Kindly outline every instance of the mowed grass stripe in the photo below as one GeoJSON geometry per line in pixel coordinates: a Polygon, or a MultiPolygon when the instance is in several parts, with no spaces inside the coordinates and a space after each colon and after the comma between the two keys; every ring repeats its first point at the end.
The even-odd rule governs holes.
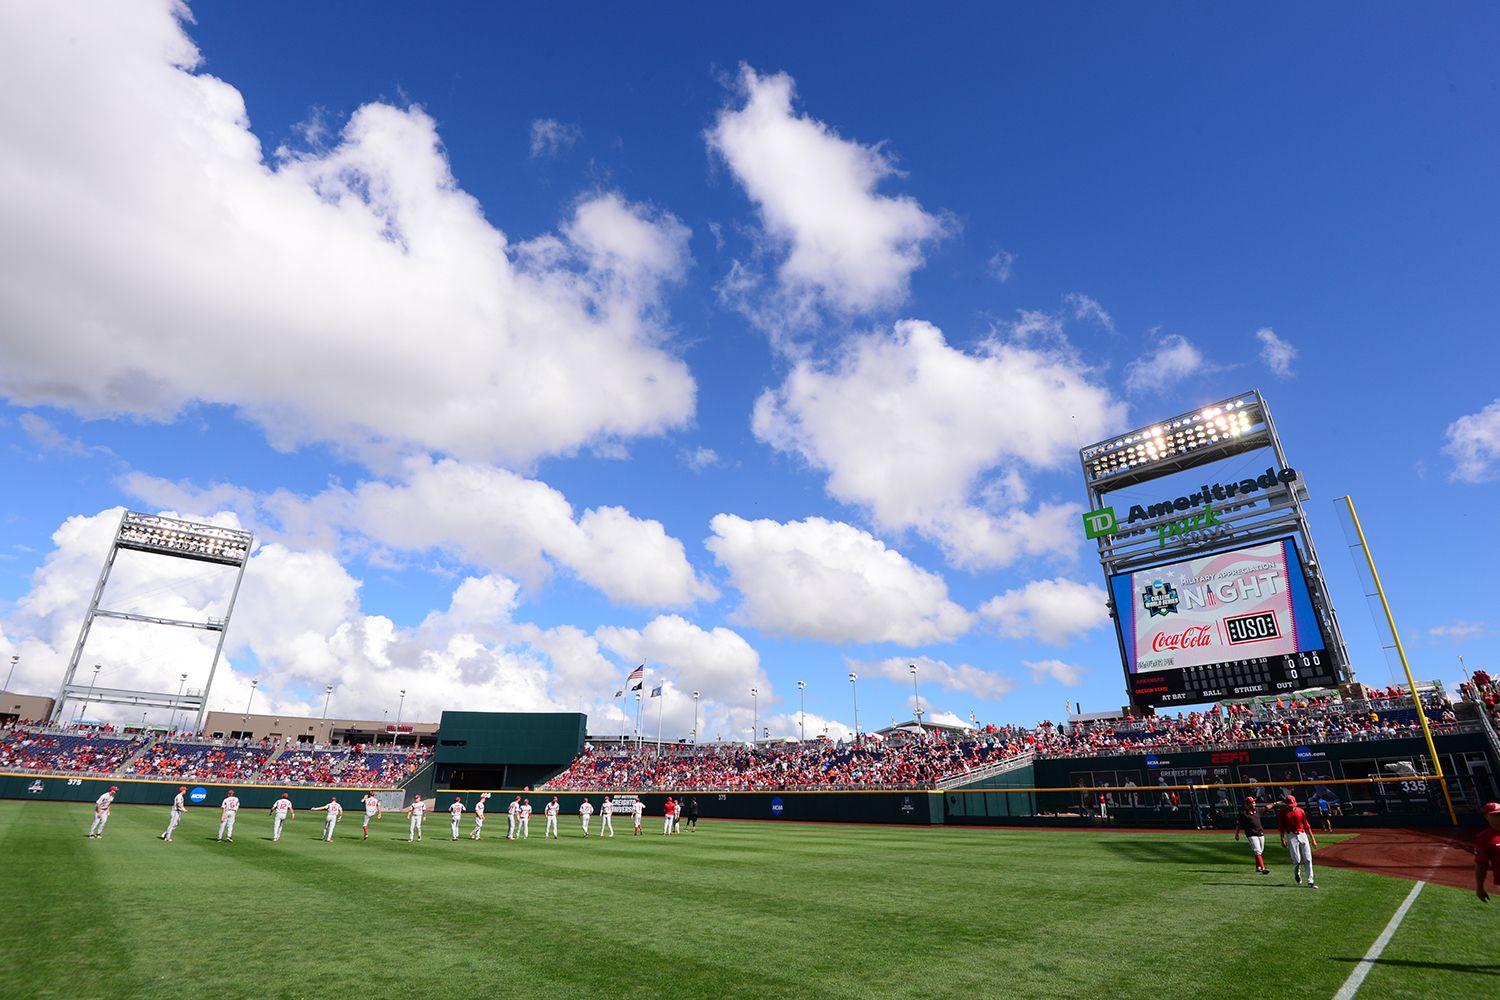
{"type": "MultiPolygon", "coordinates": [[[[823,996],[1151,996],[1265,996],[1268,962],[1295,955],[1294,971],[1276,979],[1278,995],[1329,997],[1365,949],[1409,886],[1396,880],[1324,868],[1322,893],[1292,888],[1285,863],[1271,880],[1251,875],[1244,847],[1224,835],[1108,834],[710,822],[697,834],[582,839],[575,822],[562,824],[563,840],[507,843],[491,822],[486,841],[450,843],[446,815],[429,822],[426,841],[408,846],[404,817],[382,819],[368,844],[359,840],[358,817],[346,817],[332,846],[320,842],[321,814],[304,814],[272,845],[270,819],[259,810],[242,813],[235,845],[214,844],[217,810],[192,810],[172,846],[154,839],[166,823],[166,809],[121,808],[102,843],[85,842],[88,806],[0,802],[0,848],[33,868],[55,873],[37,903],[64,927],[85,919],[91,895],[104,895],[116,951],[93,969],[103,995],[181,996],[184,987],[225,997],[383,995],[401,992],[420,997],[673,993],[736,997],[823,996]]],[[[42,974],[60,996],[78,996],[76,958],[47,963],[29,927],[13,921],[0,943],[0,960],[29,984],[42,974]]],[[[1442,997],[1462,973],[1430,969],[1423,997],[1442,997]]],[[[1424,918],[1420,900],[1386,955],[1424,918]]]]}

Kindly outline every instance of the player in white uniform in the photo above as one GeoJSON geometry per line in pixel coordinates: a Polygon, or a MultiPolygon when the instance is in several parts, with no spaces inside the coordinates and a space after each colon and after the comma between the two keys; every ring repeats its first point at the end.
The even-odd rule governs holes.
{"type": "Polygon", "coordinates": [[[509,804],[507,812],[508,816],[508,825],[507,840],[512,840],[516,839],[519,823],[520,805],[520,796],[516,796],[514,800],[509,804]]]}
{"type": "Polygon", "coordinates": [[[456,843],[459,838],[461,818],[465,808],[461,798],[456,797],[449,808],[451,819],[451,841],[456,843]]]}
{"type": "Polygon", "coordinates": [[[474,826],[470,835],[471,839],[480,840],[485,816],[486,802],[490,796],[490,792],[485,792],[480,795],[473,809],[474,819],[474,826]]]}
{"type": "Polygon", "coordinates": [[[374,792],[369,792],[362,800],[364,807],[364,816],[362,825],[363,839],[368,841],[369,833],[369,825],[372,820],[378,820],[383,814],[380,802],[374,792]]]}
{"type": "Polygon", "coordinates": [[[172,834],[179,824],[186,808],[185,797],[187,790],[186,786],[181,786],[174,798],[171,809],[168,827],[164,833],[159,835],[159,839],[168,842],[172,842],[172,834]]]}
{"type": "Polygon", "coordinates": [[[612,816],[614,812],[614,805],[611,796],[605,796],[601,805],[600,812],[601,824],[599,834],[602,837],[606,836],[613,837],[612,816]]]}
{"type": "Polygon", "coordinates": [[[634,802],[632,807],[633,825],[633,835],[642,835],[642,825],[645,808],[643,800],[637,798],[634,802]]]}
{"type": "Polygon", "coordinates": [[[332,843],[335,826],[342,814],[343,810],[335,795],[325,806],[313,807],[313,811],[325,811],[326,815],[323,837],[324,842],[332,843]]]}
{"type": "Polygon", "coordinates": [[[587,798],[584,798],[579,808],[579,812],[584,837],[589,837],[589,830],[590,820],[594,811],[594,807],[587,798]]]}
{"type": "Polygon", "coordinates": [[[216,840],[233,842],[233,831],[240,803],[233,789],[229,789],[226,796],[221,803],[221,822],[216,840]]]}
{"type": "Polygon", "coordinates": [[[521,804],[519,813],[520,829],[520,838],[529,839],[529,822],[533,809],[527,797],[521,804]]]}
{"type": "Polygon", "coordinates": [[[283,796],[274,803],[270,810],[273,820],[273,842],[279,842],[284,822],[288,819],[295,819],[295,812],[286,792],[283,796]]]}
{"type": "Polygon", "coordinates": [[[86,839],[99,839],[107,822],[112,804],[118,791],[117,786],[110,786],[108,790],[96,799],[95,809],[91,826],[86,839]]]}
{"type": "Polygon", "coordinates": [[[560,811],[560,807],[557,797],[554,796],[551,801],[544,806],[544,813],[546,821],[544,836],[558,839],[558,815],[560,811]]]}
{"type": "Polygon", "coordinates": [[[422,823],[428,805],[420,795],[416,795],[412,804],[404,810],[409,817],[409,833],[408,842],[422,840],[422,823]]]}

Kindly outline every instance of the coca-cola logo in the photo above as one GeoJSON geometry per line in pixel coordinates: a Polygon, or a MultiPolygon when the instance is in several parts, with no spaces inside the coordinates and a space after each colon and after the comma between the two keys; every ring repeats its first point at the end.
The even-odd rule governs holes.
{"type": "Polygon", "coordinates": [[[1158,633],[1152,640],[1152,651],[1159,652],[1209,647],[1212,642],[1212,631],[1209,625],[1192,626],[1177,633],[1164,632],[1158,633]]]}

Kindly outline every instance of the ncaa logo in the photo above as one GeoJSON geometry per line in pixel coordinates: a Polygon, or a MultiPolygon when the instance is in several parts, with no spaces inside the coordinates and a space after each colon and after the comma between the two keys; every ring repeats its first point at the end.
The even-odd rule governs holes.
{"type": "Polygon", "coordinates": [[[1313,755],[1310,747],[1304,746],[1295,747],[1295,755],[1298,760],[1310,760],[1313,755]]]}
{"type": "Polygon", "coordinates": [[[190,801],[197,803],[203,802],[207,797],[207,793],[206,789],[200,786],[192,789],[189,794],[190,801]]]}
{"type": "Polygon", "coordinates": [[[1086,538],[1091,539],[1114,533],[1117,529],[1117,518],[1112,506],[1084,513],[1082,517],[1085,530],[1086,538]]]}
{"type": "Polygon", "coordinates": [[[783,800],[779,797],[774,797],[771,801],[771,812],[775,815],[781,815],[784,808],[783,800]]]}
{"type": "Polygon", "coordinates": [[[1158,768],[1160,761],[1158,757],[1154,755],[1149,755],[1145,757],[1145,764],[1147,768],[1158,768]]]}

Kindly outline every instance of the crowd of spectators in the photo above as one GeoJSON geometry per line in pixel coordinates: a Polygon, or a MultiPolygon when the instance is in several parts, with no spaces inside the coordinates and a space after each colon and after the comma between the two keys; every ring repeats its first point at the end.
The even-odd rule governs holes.
{"type": "MultiPolygon", "coordinates": [[[[869,735],[847,742],[819,740],[800,743],[722,744],[682,747],[587,746],[568,768],[545,784],[547,789],[772,790],[863,788],[927,788],[991,764],[1028,757],[1067,758],[1177,751],[1397,739],[1418,735],[1421,729],[1409,695],[1395,689],[1369,692],[1361,699],[1283,699],[1255,704],[1214,705],[1206,711],[1061,725],[1044,722],[1035,727],[989,725],[969,733],[934,730],[919,734],[897,732],[886,738],[869,735]]],[[[1424,708],[1435,733],[1452,730],[1459,722],[1454,708],[1441,690],[1423,693],[1424,708]]]]}
{"type": "Polygon", "coordinates": [[[394,787],[413,775],[431,758],[430,748],[283,745],[280,741],[229,740],[177,735],[163,739],[147,734],[127,735],[106,726],[81,729],[57,729],[18,723],[0,729],[0,769],[46,773],[62,773],[256,784],[338,784],[354,786],[394,787]]]}
{"type": "Polygon", "coordinates": [[[1484,670],[1480,669],[1474,671],[1469,681],[1460,685],[1460,692],[1465,699],[1480,705],[1495,727],[1500,727],[1500,682],[1484,670]]]}

